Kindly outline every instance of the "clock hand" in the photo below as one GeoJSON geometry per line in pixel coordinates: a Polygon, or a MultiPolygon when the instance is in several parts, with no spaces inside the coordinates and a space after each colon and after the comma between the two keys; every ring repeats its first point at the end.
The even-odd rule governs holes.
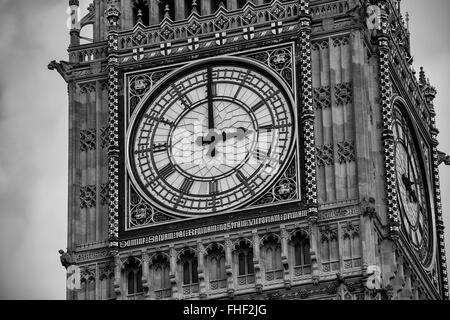
{"type": "MultiPolygon", "coordinates": [[[[207,69],[207,86],[208,108],[208,126],[209,132],[208,136],[213,135],[212,133],[215,129],[214,115],[213,108],[214,110],[213,99],[214,91],[213,93],[212,72],[212,68],[209,66],[207,69]]],[[[213,148],[210,153],[211,157],[214,157],[216,152],[215,153],[215,148],[213,148]]],[[[212,139],[211,142],[213,142],[212,139]]]]}
{"type": "Polygon", "coordinates": [[[237,129],[236,128],[236,132],[229,133],[223,132],[222,134],[223,138],[223,142],[225,142],[225,141],[233,138],[237,138],[238,141],[242,141],[247,136],[253,133],[251,130],[248,130],[242,127],[241,127],[237,129]]]}
{"type": "Polygon", "coordinates": [[[197,145],[201,146],[208,145],[209,149],[207,155],[214,157],[216,152],[215,147],[219,142],[225,142],[233,138],[237,138],[238,141],[242,141],[247,136],[254,132],[241,127],[235,130],[237,131],[230,133],[224,132],[220,134],[213,130],[211,130],[206,137],[201,136],[196,139],[197,145]]]}

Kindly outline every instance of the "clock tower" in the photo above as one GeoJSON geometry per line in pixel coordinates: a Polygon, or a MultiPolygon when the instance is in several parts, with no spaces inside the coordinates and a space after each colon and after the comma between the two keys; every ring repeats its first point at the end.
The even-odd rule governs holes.
{"type": "Polygon", "coordinates": [[[48,68],[58,71],[69,85],[69,166],[68,245],[60,257],[68,272],[67,299],[96,299],[147,300],[170,299],[324,299],[328,300],[449,299],[439,176],[443,155],[438,149],[434,90],[422,69],[418,75],[413,68],[408,26],[401,15],[400,0],[243,0],[94,0],[85,16],[79,17],[79,0],[70,0],[71,18],[69,61],[51,62],[48,68]],[[92,38],[84,37],[84,28],[92,28],[92,38]]]}

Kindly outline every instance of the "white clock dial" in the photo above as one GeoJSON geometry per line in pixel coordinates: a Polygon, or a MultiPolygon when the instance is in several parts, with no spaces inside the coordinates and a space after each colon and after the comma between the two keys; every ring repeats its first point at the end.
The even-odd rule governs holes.
{"type": "Polygon", "coordinates": [[[295,128],[292,104],[288,94],[277,77],[252,65],[244,65],[238,60],[212,61],[208,63],[187,68],[171,78],[164,87],[149,97],[139,110],[133,121],[129,144],[129,162],[134,180],[145,197],[166,211],[183,215],[197,215],[227,211],[256,199],[278,176],[292,150],[295,128]]]}

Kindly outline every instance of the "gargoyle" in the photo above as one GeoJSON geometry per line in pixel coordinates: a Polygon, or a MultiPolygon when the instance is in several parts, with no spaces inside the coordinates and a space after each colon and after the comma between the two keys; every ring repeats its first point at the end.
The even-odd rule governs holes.
{"type": "Polygon", "coordinates": [[[450,156],[443,152],[439,151],[438,152],[438,166],[439,166],[444,163],[445,165],[449,166],[450,164],[450,156]]]}
{"type": "Polygon", "coordinates": [[[73,265],[73,258],[70,252],[69,251],[65,252],[66,251],[62,250],[63,249],[59,250],[61,264],[67,269],[68,268],[72,265],[73,265]]]}
{"type": "Polygon", "coordinates": [[[60,61],[59,63],[54,60],[49,63],[48,68],[50,70],[56,70],[63,78],[67,83],[72,70],[72,65],[68,62],[64,61],[60,61]]]}

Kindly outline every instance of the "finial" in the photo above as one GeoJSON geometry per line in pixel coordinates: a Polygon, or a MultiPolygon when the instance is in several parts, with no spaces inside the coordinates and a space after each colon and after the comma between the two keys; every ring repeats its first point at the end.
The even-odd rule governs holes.
{"type": "Polygon", "coordinates": [[[426,77],[424,69],[424,67],[420,67],[419,80],[419,85],[423,87],[426,86],[427,82],[426,84],[426,77]]]}
{"type": "Polygon", "coordinates": [[[198,13],[197,8],[197,0],[193,0],[192,3],[192,13],[198,13]]]}
{"type": "Polygon", "coordinates": [[[401,13],[401,0],[397,0],[397,10],[400,15],[401,13]]]}
{"type": "Polygon", "coordinates": [[[164,19],[165,18],[170,18],[170,14],[169,11],[170,13],[170,8],[168,4],[166,4],[165,7],[164,11],[165,11],[164,19]]]}
{"type": "Polygon", "coordinates": [[[406,12],[406,28],[408,33],[409,33],[410,27],[410,17],[409,12],[406,12]]]}
{"type": "Polygon", "coordinates": [[[137,22],[139,23],[143,23],[142,16],[143,18],[143,14],[141,9],[138,10],[137,18],[137,22]]]}
{"type": "Polygon", "coordinates": [[[220,7],[224,7],[225,9],[225,5],[223,0],[221,0],[219,6],[220,7]]]}

